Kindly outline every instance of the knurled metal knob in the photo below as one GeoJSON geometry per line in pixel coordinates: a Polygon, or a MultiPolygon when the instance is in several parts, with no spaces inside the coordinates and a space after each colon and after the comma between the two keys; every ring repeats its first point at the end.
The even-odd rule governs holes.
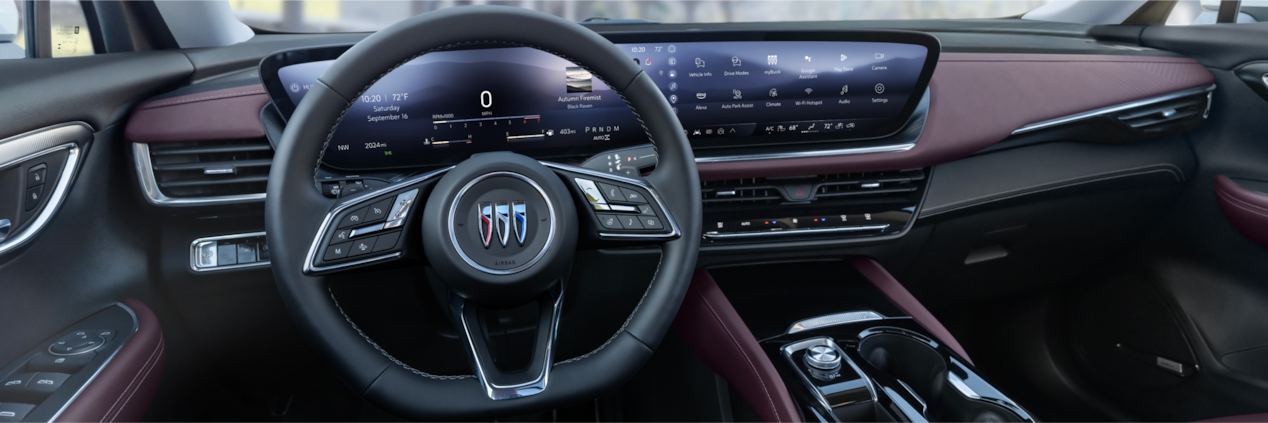
{"type": "Polygon", "coordinates": [[[820,345],[809,348],[806,352],[804,359],[807,365],[814,369],[823,370],[835,370],[841,367],[841,358],[837,350],[829,346],[820,345]]]}

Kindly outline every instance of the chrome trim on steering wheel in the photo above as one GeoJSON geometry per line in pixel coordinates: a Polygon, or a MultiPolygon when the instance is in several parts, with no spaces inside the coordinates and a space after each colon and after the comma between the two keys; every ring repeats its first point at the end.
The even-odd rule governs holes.
{"type": "Polygon", "coordinates": [[[542,368],[536,378],[527,382],[511,385],[497,385],[489,380],[486,371],[479,358],[479,353],[475,345],[471,340],[473,335],[480,335],[472,333],[472,326],[476,322],[468,322],[463,310],[466,301],[455,296],[452,306],[461,323],[467,345],[471,354],[469,357],[478,379],[484,387],[489,398],[493,400],[505,400],[525,397],[535,395],[544,391],[548,383],[551,370],[554,366],[554,347],[562,308],[563,288],[558,284],[552,289],[554,298],[549,339],[544,349],[544,356],[542,368]]]}

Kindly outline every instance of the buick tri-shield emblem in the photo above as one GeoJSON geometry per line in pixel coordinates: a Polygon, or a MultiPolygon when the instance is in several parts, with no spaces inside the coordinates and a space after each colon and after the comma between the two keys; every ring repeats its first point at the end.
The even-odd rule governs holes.
{"type": "Polygon", "coordinates": [[[523,246],[527,231],[526,203],[522,201],[513,201],[509,202],[481,202],[477,204],[478,212],[480,237],[485,248],[489,248],[492,243],[495,233],[502,247],[506,247],[512,233],[514,233],[518,245],[523,246]]]}

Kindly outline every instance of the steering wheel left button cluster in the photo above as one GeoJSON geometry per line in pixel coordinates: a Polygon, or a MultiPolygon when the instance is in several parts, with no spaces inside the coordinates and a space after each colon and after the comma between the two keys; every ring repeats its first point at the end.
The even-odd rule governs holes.
{"type": "Polygon", "coordinates": [[[392,230],[402,227],[418,197],[419,189],[415,188],[387,198],[369,200],[370,205],[362,207],[348,207],[349,211],[340,212],[333,221],[339,223],[328,230],[329,236],[320,250],[323,264],[348,260],[374,253],[387,252],[397,249],[401,234],[401,230],[392,230]]]}

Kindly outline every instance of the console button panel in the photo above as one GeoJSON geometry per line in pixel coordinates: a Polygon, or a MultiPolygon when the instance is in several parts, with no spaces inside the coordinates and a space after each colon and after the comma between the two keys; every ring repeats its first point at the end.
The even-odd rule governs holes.
{"type": "Polygon", "coordinates": [[[190,269],[198,272],[223,270],[270,265],[270,255],[265,232],[252,233],[220,236],[194,240],[191,244],[191,250],[190,269]]]}

